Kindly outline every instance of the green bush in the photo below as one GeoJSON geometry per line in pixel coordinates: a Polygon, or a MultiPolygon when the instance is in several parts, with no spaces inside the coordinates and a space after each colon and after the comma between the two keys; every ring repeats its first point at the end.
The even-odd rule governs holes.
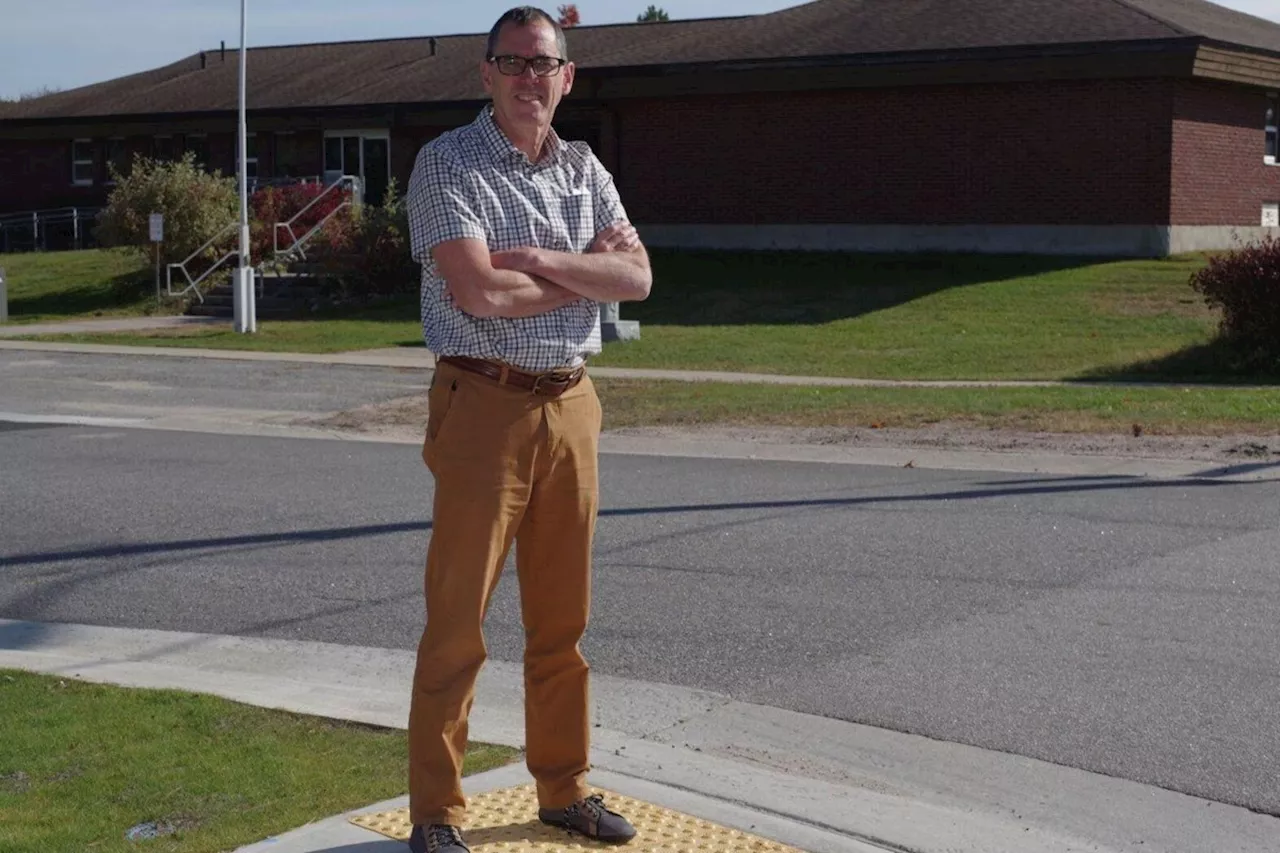
{"type": "Polygon", "coordinates": [[[1269,236],[1257,242],[1212,258],[1207,265],[1191,277],[1191,286],[1202,295],[1209,306],[1221,310],[1220,337],[1239,355],[1241,368],[1273,368],[1280,365],[1280,240],[1269,236]]]}
{"type": "MultiPolygon", "coordinates": [[[[137,157],[128,176],[120,175],[112,169],[111,175],[116,184],[99,219],[96,237],[103,245],[133,247],[150,260],[155,251],[149,237],[149,214],[164,214],[164,240],[161,246],[161,263],[180,262],[218,233],[239,220],[239,201],[235,178],[209,174],[196,165],[193,153],[188,152],[180,161],[166,162],[137,157]]],[[[238,234],[232,231],[217,254],[210,252],[210,261],[238,244],[238,234]]]]}
{"type": "Polygon", "coordinates": [[[350,217],[339,216],[328,222],[319,237],[318,258],[332,277],[338,281],[340,288],[339,299],[361,301],[416,291],[419,284],[419,267],[412,258],[406,204],[399,194],[396,182],[391,180],[380,205],[363,205],[350,217]]]}

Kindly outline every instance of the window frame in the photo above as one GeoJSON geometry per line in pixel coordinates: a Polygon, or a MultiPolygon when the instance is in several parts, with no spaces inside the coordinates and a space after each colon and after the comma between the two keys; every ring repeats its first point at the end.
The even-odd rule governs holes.
{"type": "Polygon", "coordinates": [[[71,182],[73,186],[94,186],[96,178],[96,159],[93,139],[85,138],[72,139],[71,154],[71,182]],[[80,144],[88,147],[88,158],[77,157],[77,148],[80,144]],[[78,177],[78,169],[82,166],[87,166],[89,170],[89,178],[78,177]]]}
{"type": "Polygon", "coordinates": [[[1268,106],[1266,112],[1270,115],[1264,114],[1264,163],[1268,165],[1280,165],[1280,93],[1268,93],[1266,97],[1268,106]]]}
{"type": "Polygon", "coordinates": [[[190,152],[197,155],[195,159],[196,168],[208,171],[212,171],[209,161],[213,158],[208,133],[200,132],[185,134],[183,140],[183,154],[190,152]]]}
{"type": "MultiPolygon", "coordinates": [[[[127,176],[131,160],[128,149],[128,141],[126,137],[114,136],[107,139],[104,145],[104,164],[109,165],[113,164],[121,166],[122,174],[127,176]],[[117,143],[121,146],[124,164],[115,164],[112,148],[117,143]]],[[[114,186],[115,182],[111,180],[109,170],[105,182],[105,186],[114,186]]]]}
{"type": "Polygon", "coordinates": [[[175,140],[173,134],[158,134],[152,137],[151,154],[151,159],[156,162],[165,163],[170,163],[175,161],[175,140]],[[162,149],[167,149],[167,151],[162,151],[162,149]]]}
{"type": "MultiPolygon", "coordinates": [[[[246,153],[245,160],[247,181],[256,182],[259,176],[258,169],[259,158],[258,143],[258,136],[256,132],[246,132],[246,153]]],[[[235,172],[238,176],[239,166],[239,136],[237,133],[235,172]]]]}
{"type": "Polygon", "coordinates": [[[270,133],[272,177],[277,178],[298,178],[303,176],[292,174],[285,174],[286,170],[299,172],[303,171],[300,165],[296,165],[292,162],[282,168],[282,160],[287,159],[281,157],[282,142],[291,153],[295,155],[294,159],[300,164],[305,158],[300,146],[297,133],[293,130],[278,130],[270,133]]]}

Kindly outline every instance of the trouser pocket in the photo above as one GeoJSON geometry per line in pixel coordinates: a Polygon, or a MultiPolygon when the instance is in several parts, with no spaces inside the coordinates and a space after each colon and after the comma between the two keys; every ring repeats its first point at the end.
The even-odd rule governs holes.
{"type": "Polygon", "coordinates": [[[458,379],[450,373],[443,374],[438,367],[434,375],[428,393],[428,416],[422,452],[422,458],[427,467],[434,472],[435,449],[438,443],[451,409],[458,390],[458,379]]]}

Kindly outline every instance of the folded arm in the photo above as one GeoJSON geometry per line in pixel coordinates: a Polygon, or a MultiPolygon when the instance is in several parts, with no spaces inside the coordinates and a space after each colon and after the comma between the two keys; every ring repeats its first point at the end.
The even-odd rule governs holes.
{"type": "Polygon", "coordinates": [[[582,295],[539,276],[520,271],[496,267],[485,242],[474,239],[458,239],[438,244],[432,251],[433,262],[460,310],[477,317],[521,318],[545,313],[577,301],[582,295]]]}
{"type": "Polygon", "coordinates": [[[547,280],[582,297],[601,302],[641,301],[648,297],[652,283],[652,274],[648,256],[633,227],[626,223],[618,223],[600,232],[585,254],[573,253],[527,247],[492,254],[493,267],[547,280]]]}

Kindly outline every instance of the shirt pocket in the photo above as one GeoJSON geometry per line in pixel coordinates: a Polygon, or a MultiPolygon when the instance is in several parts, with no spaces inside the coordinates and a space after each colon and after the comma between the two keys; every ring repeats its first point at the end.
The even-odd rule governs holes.
{"type": "Polygon", "coordinates": [[[559,201],[560,208],[559,216],[564,226],[569,251],[584,253],[594,239],[594,214],[592,193],[585,187],[573,187],[563,194],[559,201]]]}

